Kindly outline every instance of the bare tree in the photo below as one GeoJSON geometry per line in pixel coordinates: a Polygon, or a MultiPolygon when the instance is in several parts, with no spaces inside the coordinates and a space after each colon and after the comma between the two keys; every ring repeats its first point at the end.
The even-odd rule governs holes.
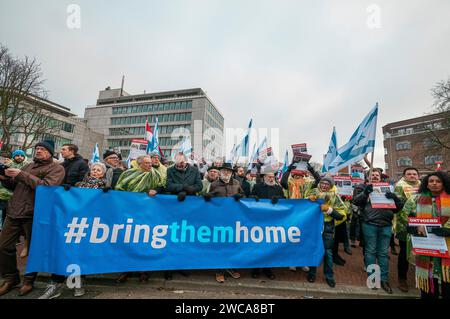
{"type": "Polygon", "coordinates": [[[20,146],[23,150],[29,148],[38,138],[55,133],[61,124],[51,118],[48,112],[40,101],[46,98],[47,93],[43,86],[44,81],[40,66],[37,62],[35,58],[32,59],[28,57],[21,58],[13,57],[10,53],[7,47],[0,44],[0,110],[1,138],[7,151],[11,151],[12,146],[11,143],[13,136],[20,136],[23,141],[20,146]]]}

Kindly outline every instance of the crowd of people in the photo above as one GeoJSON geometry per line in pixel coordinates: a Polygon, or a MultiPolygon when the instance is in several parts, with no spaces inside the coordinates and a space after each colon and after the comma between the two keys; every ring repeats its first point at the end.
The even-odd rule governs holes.
{"type": "MultiPolygon", "coordinates": [[[[381,288],[392,295],[392,289],[389,282],[389,250],[396,255],[395,240],[399,243],[400,249],[397,260],[398,270],[398,288],[404,292],[408,292],[407,276],[410,262],[415,266],[416,283],[422,298],[450,298],[450,259],[412,255],[409,237],[417,232],[417,228],[408,225],[408,217],[424,218],[439,217],[443,227],[433,229],[436,236],[450,237],[450,179],[448,173],[439,171],[426,175],[420,181],[418,169],[411,167],[406,168],[401,179],[395,184],[395,192],[388,192],[384,195],[395,202],[396,209],[373,208],[370,200],[373,184],[387,179],[381,169],[374,168],[366,172],[366,182],[355,186],[353,196],[340,196],[332,176],[320,174],[308,162],[306,171],[298,170],[293,162],[280,177],[276,171],[267,170],[258,162],[253,170],[218,159],[209,164],[193,162],[183,154],[177,154],[171,166],[156,152],[136,158],[127,169],[120,155],[110,150],[106,151],[101,162],[90,164],[78,154],[78,146],[71,144],[62,145],[61,154],[64,160],[61,164],[54,157],[54,143],[46,140],[35,145],[34,158],[29,162],[22,150],[16,150],[5,163],[6,167],[0,174],[0,208],[2,212],[2,230],[0,236],[0,272],[4,281],[0,289],[0,295],[6,294],[21,283],[17,263],[16,246],[23,235],[24,249],[19,257],[26,257],[32,237],[32,227],[36,186],[41,185],[62,185],[67,191],[72,187],[101,189],[106,192],[110,190],[147,193],[150,197],[160,194],[175,194],[180,202],[188,196],[202,196],[206,202],[215,197],[232,197],[237,200],[245,197],[270,200],[275,204],[281,199],[305,199],[313,201],[324,200],[320,207],[324,217],[323,242],[325,252],[323,262],[323,271],[327,283],[331,288],[336,286],[333,268],[334,264],[343,266],[346,260],[339,255],[339,245],[343,242],[345,254],[351,255],[357,239],[363,250],[364,268],[370,276],[369,265],[378,264],[381,272],[381,288]]],[[[52,274],[50,283],[40,299],[51,299],[61,295],[65,276],[52,274]]],[[[32,291],[37,273],[24,274],[18,295],[23,296],[32,291]]],[[[237,269],[216,269],[215,278],[218,283],[223,283],[227,274],[236,279],[241,276],[237,269]]],[[[316,281],[317,267],[310,265],[292,265],[289,270],[296,271],[298,266],[307,273],[307,280],[312,283],[316,281]]],[[[252,278],[258,278],[262,273],[270,279],[275,279],[275,270],[268,268],[251,270],[252,278]]],[[[117,284],[125,282],[132,274],[125,271],[116,280],[117,284]]],[[[138,276],[141,283],[149,280],[149,272],[140,272],[138,276]]],[[[84,284],[74,290],[75,297],[85,295],[84,284]]],[[[174,271],[167,271],[163,274],[167,280],[171,280],[174,271]]],[[[187,271],[179,270],[181,274],[188,276],[187,271]]]]}

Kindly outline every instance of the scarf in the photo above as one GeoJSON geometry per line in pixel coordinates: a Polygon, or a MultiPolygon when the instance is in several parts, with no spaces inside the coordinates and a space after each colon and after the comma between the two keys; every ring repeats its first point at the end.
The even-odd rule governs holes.
{"type": "MultiPolygon", "coordinates": [[[[450,283],[450,258],[445,258],[417,255],[415,256],[416,272],[416,287],[428,293],[430,292],[434,293],[435,287],[434,288],[433,278],[437,278],[441,282],[450,283]]],[[[440,217],[443,227],[450,228],[450,195],[444,191],[438,196],[433,198],[430,192],[420,194],[417,199],[416,217],[426,219],[440,217]]],[[[450,238],[446,238],[447,247],[450,247],[450,238]]]]}
{"type": "Polygon", "coordinates": [[[117,190],[133,192],[143,192],[147,193],[151,190],[155,190],[160,187],[164,186],[161,175],[159,171],[154,169],[148,172],[139,168],[137,169],[130,169],[124,172],[120,175],[119,179],[115,188],[117,190]]]}
{"type": "Polygon", "coordinates": [[[82,181],[75,184],[76,187],[85,188],[94,188],[92,189],[104,188],[106,185],[106,181],[104,178],[100,179],[89,176],[86,176],[82,181]]]}

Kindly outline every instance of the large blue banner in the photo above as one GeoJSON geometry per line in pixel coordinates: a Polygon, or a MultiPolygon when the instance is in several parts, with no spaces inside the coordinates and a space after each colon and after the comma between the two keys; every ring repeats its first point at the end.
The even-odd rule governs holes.
{"type": "Polygon", "coordinates": [[[60,187],[47,187],[39,186],[37,190],[32,238],[27,272],[45,272],[66,275],[68,266],[74,264],[79,266],[82,274],[108,273],[130,271],[235,268],[306,266],[316,266],[320,263],[324,253],[322,238],[323,218],[318,203],[307,200],[280,200],[276,205],[267,200],[243,199],[238,202],[231,198],[214,198],[208,203],[201,197],[188,197],[181,203],[173,195],[159,195],[150,198],[147,194],[115,191],[105,193],[101,190],[73,188],[67,191],[60,187]]]}

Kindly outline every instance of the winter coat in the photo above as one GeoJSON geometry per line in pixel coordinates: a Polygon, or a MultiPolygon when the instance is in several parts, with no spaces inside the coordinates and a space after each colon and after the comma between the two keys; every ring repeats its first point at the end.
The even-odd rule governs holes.
{"type": "MultiPolygon", "coordinates": [[[[5,201],[7,201],[12,197],[13,193],[12,191],[5,187],[0,183],[0,200],[5,201]]],[[[23,162],[19,163],[17,163],[13,161],[9,166],[11,168],[16,168],[20,169],[26,165],[30,163],[25,159],[23,162]]]]}
{"type": "Polygon", "coordinates": [[[115,168],[105,162],[106,163],[104,163],[107,169],[105,174],[106,184],[107,187],[115,188],[120,176],[123,172],[124,171],[120,168],[115,168]]]}
{"type": "Polygon", "coordinates": [[[229,183],[225,183],[219,178],[218,180],[212,183],[210,187],[209,194],[210,194],[216,197],[230,197],[235,195],[238,194],[244,195],[244,192],[239,182],[235,179],[231,178],[229,183]]]}
{"type": "Polygon", "coordinates": [[[369,196],[364,193],[364,186],[359,185],[355,188],[354,195],[353,204],[361,208],[361,215],[363,222],[374,226],[383,227],[392,226],[394,214],[399,211],[398,207],[394,209],[380,208],[373,208],[369,199],[369,196]]]}
{"type": "Polygon", "coordinates": [[[174,166],[169,167],[167,170],[167,180],[166,187],[167,191],[173,194],[177,194],[181,192],[186,191],[186,186],[193,186],[193,193],[188,195],[193,195],[198,192],[202,191],[203,185],[201,179],[199,170],[196,167],[188,165],[184,170],[179,170],[174,166]]]}
{"type": "Polygon", "coordinates": [[[276,184],[274,186],[270,186],[265,183],[259,183],[254,186],[251,195],[256,196],[263,199],[270,199],[275,196],[281,198],[285,198],[283,190],[281,186],[276,184]]]}
{"type": "Polygon", "coordinates": [[[3,185],[12,190],[13,190],[13,197],[8,201],[7,215],[12,218],[32,218],[34,213],[34,207],[36,187],[40,185],[47,186],[53,186],[60,185],[64,179],[65,173],[64,169],[58,162],[54,162],[52,157],[46,160],[37,160],[23,167],[18,175],[14,178],[2,181],[3,185]]]}
{"type": "Polygon", "coordinates": [[[82,181],[89,171],[89,167],[87,162],[81,156],[77,154],[73,158],[69,159],[65,159],[61,165],[65,168],[65,176],[63,184],[68,184],[74,186],[78,182],[82,181]]]}

